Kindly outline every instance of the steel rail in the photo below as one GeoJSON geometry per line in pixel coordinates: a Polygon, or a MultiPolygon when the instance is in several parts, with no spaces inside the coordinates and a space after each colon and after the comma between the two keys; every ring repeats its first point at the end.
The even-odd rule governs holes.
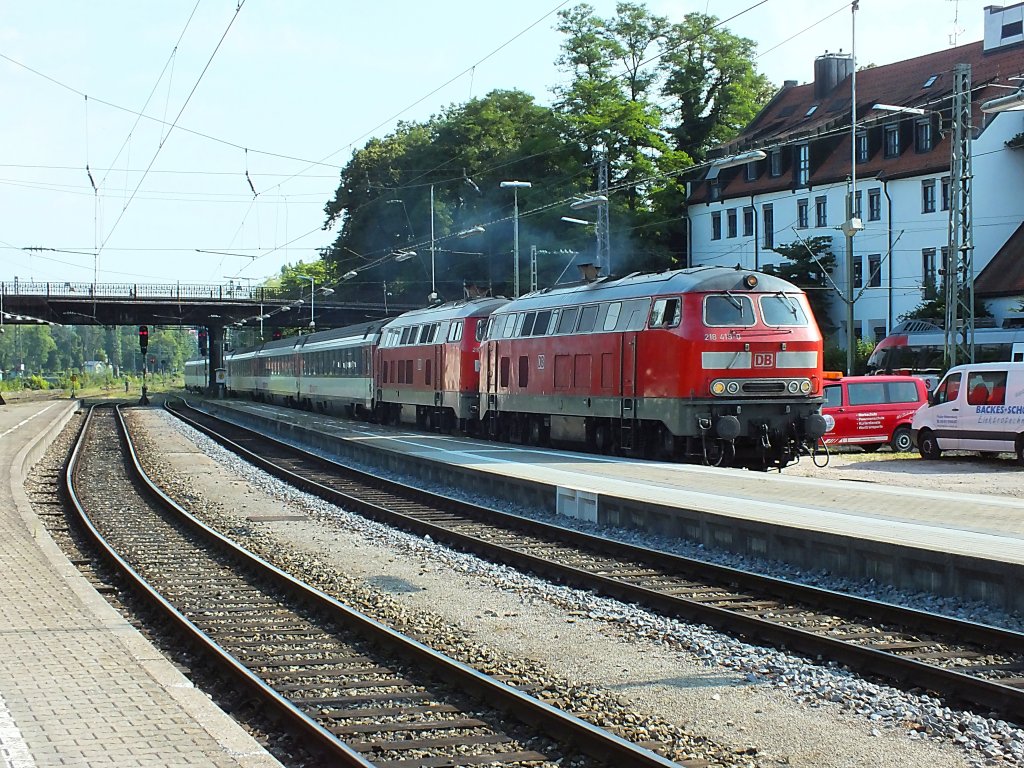
{"type": "MultiPolygon", "coordinates": [[[[494,560],[528,570],[571,586],[642,604],[669,616],[698,621],[749,640],[814,657],[822,655],[862,672],[907,686],[943,692],[947,697],[1024,723],[1024,690],[870,647],[849,642],[621,581],[503,546],[359,498],[282,467],[168,406],[169,411],[238,455],[283,480],[348,509],[494,560]]],[[[1019,655],[1024,654],[1024,633],[907,608],[623,543],[457,500],[355,470],[271,437],[183,404],[204,417],[246,432],[327,471],[353,476],[374,487],[389,486],[391,492],[421,504],[479,520],[484,518],[506,527],[667,570],[675,574],[693,574],[805,604],[923,631],[933,632],[961,642],[969,641],[1019,655]]]]}
{"type": "MultiPolygon", "coordinates": [[[[123,443],[129,455],[132,470],[141,484],[154,499],[212,544],[260,572],[305,603],[326,611],[337,621],[355,629],[366,638],[402,657],[430,667],[443,679],[458,686],[490,705],[545,733],[562,744],[569,744],[597,760],[613,765],[628,765],[640,768],[678,768],[679,764],[640,746],[556,708],[400,633],[299,580],[231,541],[187,512],[157,486],[143,469],[119,406],[117,410],[123,443]]],[[[296,722],[347,765],[362,766],[373,765],[273,690],[231,657],[231,667],[242,680],[260,694],[275,697],[274,706],[289,718],[299,718],[296,722]]],[[[175,612],[175,621],[190,633],[198,633],[197,639],[216,653],[216,643],[157,595],[160,606],[175,612]]],[[[114,556],[120,570],[129,569],[129,578],[142,580],[121,557],[114,556]]],[[[103,539],[90,523],[90,535],[96,539],[103,539]]],[[[75,448],[73,459],[77,460],[81,441],[75,448]]],[[[76,496],[75,507],[84,515],[76,496]]],[[[67,475],[70,488],[72,467],[67,475]]]]}

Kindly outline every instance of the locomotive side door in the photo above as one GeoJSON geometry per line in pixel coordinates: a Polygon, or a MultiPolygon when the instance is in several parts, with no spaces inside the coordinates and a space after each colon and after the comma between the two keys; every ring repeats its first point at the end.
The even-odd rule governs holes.
{"type": "Polygon", "coordinates": [[[621,334],[621,365],[620,416],[621,430],[620,443],[623,449],[631,450],[637,447],[636,442],[638,435],[638,424],[636,410],[636,357],[637,335],[634,331],[621,334]]]}

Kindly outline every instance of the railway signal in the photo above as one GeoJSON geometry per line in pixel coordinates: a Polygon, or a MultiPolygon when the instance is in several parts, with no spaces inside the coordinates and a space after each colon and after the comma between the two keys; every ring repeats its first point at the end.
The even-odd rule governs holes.
{"type": "Polygon", "coordinates": [[[149,335],[148,326],[143,325],[139,327],[139,338],[140,350],[143,355],[145,355],[148,349],[148,345],[149,335]]]}
{"type": "Polygon", "coordinates": [[[207,331],[204,327],[198,330],[198,342],[199,354],[204,357],[208,354],[207,331]]]}

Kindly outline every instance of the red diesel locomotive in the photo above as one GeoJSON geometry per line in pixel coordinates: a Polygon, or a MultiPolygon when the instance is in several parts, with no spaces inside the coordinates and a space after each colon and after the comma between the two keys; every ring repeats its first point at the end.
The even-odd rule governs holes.
{"type": "Polygon", "coordinates": [[[601,451],[761,468],[788,465],[804,445],[811,448],[826,429],[818,410],[822,400],[822,337],[802,291],[782,279],[748,271],[709,267],[597,280],[535,292],[494,310],[480,351],[481,415],[485,433],[498,439],[538,443],[586,443],[601,451]]]}
{"type": "Polygon", "coordinates": [[[413,423],[424,429],[467,432],[497,439],[536,445],[590,445],[598,451],[764,469],[785,466],[804,448],[810,449],[826,429],[818,410],[822,401],[822,339],[802,291],[784,280],[755,272],[710,267],[600,279],[535,292],[511,301],[499,298],[468,299],[406,313],[385,323],[327,331],[225,355],[228,393],[372,417],[382,423],[413,423]],[[355,348],[365,349],[357,364],[348,360],[355,348]]]}

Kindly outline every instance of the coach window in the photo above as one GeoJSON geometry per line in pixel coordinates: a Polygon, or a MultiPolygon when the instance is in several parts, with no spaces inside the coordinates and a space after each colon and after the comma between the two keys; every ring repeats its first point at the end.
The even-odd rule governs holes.
{"type": "Polygon", "coordinates": [[[664,328],[678,326],[680,315],[680,300],[677,296],[672,298],[664,298],[655,300],[651,313],[649,325],[652,328],[664,328]]]}
{"type": "Polygon", "coordinates": [[[578,333],[589,333],[594,329],[599,309],[598,305],[586,305],[582,310],[579,324],[577,330],[578,333]]]}
{"type": "Polygon", "coordinates": [[[463,328],[463,321],[459,320],[452,323],[449,328],[447,336],[447,342],[457,342],[461,340],[463,328]]]}
{"type": "Polygon", "coordinates": [[[782,292],[771,295],[765,295],[760,298],[761,313],[765,324],[771,326],[808,326],[808,320],[801,305],[797,299],[782,292]]]}
{"type": "Polygon", "coordinates": [[[704,321],[706,326],[753,326],[754,320],[752,305],[748,296],[725,292],[727,293],[704,296],[704,321]]]}
{"type": "Polygon", "coordinates": [[[520,327],[517,336],[523,337],[532,335],[533,329],[537,316],[536,312],[525,313],[522,325],[520,327]]]}
{"type": "Polygon", "coordinates": [[[502,332],[502,338],[512,338],[514,331],[517,317],[517,313],[511,313],[507,315],[506,314],[504,326],[502,332]]]}
{"type": "Polygon", "coordinates": [[[548,310],[537,312],[531,336],[540,336],[547,335],[549,325],[551,321],[551,311],[548,310]]]}
{"type": "Polygon", "coordinates": [[[559,316],[557,328],[557,333],[562,334],[572,333],[576,324],[576,321],[579,315],[579,307],[571,307],[562,310],[559,316]]]}
{"type": "Polygon", "coordinates": [[[608,309],[602,326],[605,331],[612,331],[616,328],[620,314],[621,314],[622,304],[621,302],[615,302],[608,305],[608,309]]]}

